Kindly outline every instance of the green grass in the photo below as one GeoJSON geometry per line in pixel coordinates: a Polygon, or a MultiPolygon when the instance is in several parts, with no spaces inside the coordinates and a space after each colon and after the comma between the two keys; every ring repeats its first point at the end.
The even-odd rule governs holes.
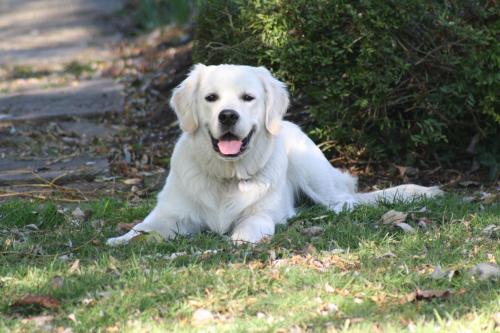
{"type": "MultiPolygon", "coordinates": [[[[65,211],[56,204],[24,201],[10,201],[0,205],[0,331],[28,332],[43,330],[32,317],[43,315],[53,316],[48,323],[52,329],[72,328],[74,332],[200,331],[217,332],[332,331],[366,332],[495,331],[492,316],[500,311],[499,282],[472,277],[467,271],[478,262],[500,261],[498,239],[485,236],[482,232],[487,225],[500,223],[500,204],[486,205],[465,203],[456,195],[437,200],[357,208],[354,212],[335,215],[318,207],[306,208],[286,226],[281,226],[272,240],[256,246],[234,246],[224,237],[208,233],[161,243],[136,242],[128,246],[111,249],[103,245],[106,238],[117,235],[116,224],[143,218],[155,203],[151,200],[132,205],[118,200],[103,200],[79,206],[86,214],[85,221],[74,221],[71,207],[65,211]],[[391,209],[407,212],[423,208],[427,211],[412,214],[430,219],[431,225],[412,234],[378,223],[382,214],[391,209]],[[25,295],[50,295],[61,302],[60,308],[11,307],[25,295]],[[451,290],[452,297],[407,302],[404,296],[417,289],[451,290]],[[432,279],[430,274],[435,265],[459,271],[452,279],[432,279]],[[214,318],[203,322],[192,318],[197,309],[209,310],[214,318]],[[322,226],[323,232],[318,236],[305,236],[303,229],[314,225],[322,226]],[[62,278],[62,286],[54,286],[54,277],[62,278]],[[80,267],[70,268],[78,258],[80,267]],[[171,253],[186,253],[171,259],[171,253]]],[[[415,218],[407,222],[415,226],[415,218]]]]}

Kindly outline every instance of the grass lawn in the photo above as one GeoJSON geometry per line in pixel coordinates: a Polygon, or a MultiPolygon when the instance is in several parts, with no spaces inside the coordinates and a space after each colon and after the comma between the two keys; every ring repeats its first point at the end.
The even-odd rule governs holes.
{"type": "Polygon", "coordinates": [[[299,332],[303,331],[398,332],[405,330],[412,332],[471,332],[500,330],[500,281],[493,279],[483,279],[468,272],[478,263],[498,263],[500,259],[499,231],[487,234],[483,230],[490,225],[500,226],[500,203],[464,203],[461,197],[450,195],[442,199],[402,204],[382,204],[378,207],[361,207],[352,212],[335,215],[318,207],[306,208],[286,226],[279,227],[273,240],[254,246],[234,246],[224,237],[207,233],[191,238],[181,238],[168,242],[160,242],[150,235],[140,239],[129,246],[109,248],[104,245],[105,238],[118,235],[117,225],[143,218],[154,205],[154,199],[133,205],[119,200],[103,200],[79,205],[84,214],[73,207],[63,207],[53,203],[9,201],[0,205],[0,332],[54,331],[59,332],[163,332],[167,331],[244,332],[299,332]],[[406,223],[414,227],[414,233],[380,223],[381,216],[391,209],[409,213],[406,223]],[[31,301],[26,296],[42,296],[31,301]],[[438,264],[442,271],[434,271],[438,264]]]}

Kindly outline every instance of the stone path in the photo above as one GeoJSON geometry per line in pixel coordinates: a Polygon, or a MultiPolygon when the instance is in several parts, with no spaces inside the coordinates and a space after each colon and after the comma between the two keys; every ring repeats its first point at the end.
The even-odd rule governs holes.
{"type": "Polygon", "coordinates": [[[102,116],[107,113],[118,113],[123,111],[123,87],[112,78],[106,77],[104,68],[115,61],[113,46],[121,40],[116,21],[117,14],[124,2],[120,0],[0,0],[0,199],[21,184],[46,183],[69,184],[107,176],[109,167],[106,155],[87,144],[93,140],[109,141],[116,129],[102,122],[102,116]]]}

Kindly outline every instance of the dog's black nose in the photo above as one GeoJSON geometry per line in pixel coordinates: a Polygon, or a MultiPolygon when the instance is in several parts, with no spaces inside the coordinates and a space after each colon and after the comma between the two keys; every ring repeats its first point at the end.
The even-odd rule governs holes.
{"type": "Polygon", "coordinates": [[[239,114],[235,111],[233,110],[227,109],[221,111],[218,116],[219,121],[222,125],[227,126],[231,126],[235,124],[237,122],[239,118],[239,114]]]}

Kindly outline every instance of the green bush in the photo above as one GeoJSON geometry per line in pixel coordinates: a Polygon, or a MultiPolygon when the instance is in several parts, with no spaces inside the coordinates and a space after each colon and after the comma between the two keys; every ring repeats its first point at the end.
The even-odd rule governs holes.
{"type": "Polygon", "coordinates": [[[497,143],[500,120],[498,97],[500,77],[500,58],[498,10],[492,1],[459,0],[454,1],[416,0],[399,1],[293,0],[208,0],[199,2],[195,40],[195,61],[211,64],[232,63],[266,66],[288,84],[297,103],[307,105],[316,125],[311,131],[317,140],[326,141],[334,153],[341,151],[353,157],[380,160],[388,158],[396,162],[414,164],[418,159],[439,156],[441,162],[452,162],[462,158],[473,136],[479,134],[478,154],[496,166],[500,161],[500,148],[497,143]]]}

